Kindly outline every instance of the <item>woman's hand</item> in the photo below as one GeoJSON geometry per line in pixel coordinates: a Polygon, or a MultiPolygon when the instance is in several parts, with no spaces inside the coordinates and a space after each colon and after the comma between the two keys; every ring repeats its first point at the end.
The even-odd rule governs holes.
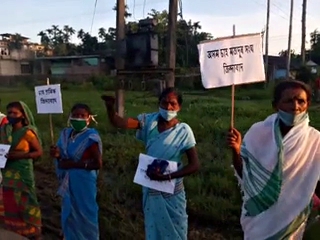
{"type": "Polygon", "coordinates": [[[60,158],[60,151],[58,147],[56,146],[51,146],[50,149],[50,156],[53,158],[58,158],[56,159],[60,158]]]}
{"type": "Polygon", "coordinates": [[[70,169],[75,168],[75,163],[74,161],[66,160],[60,160],[62,161],[58,161],[58,168],[61,169],[70,169]]]}
{"type": "Polygon", "coordinates": [[[241,148],[242,138],[241,134],[237,129],[233,128],[229,130],[227,137],[227,142],[228,146],[232,148],[235,152],[240,153],[241,148]]]}
{"type": "Polygon", "coordinates": [[[151,179],[149,180],[158,181],[166,181],[170,180],[170,179],[169,175],[164,175],[160,173],[156,172],[153,172],[146,175],[151,179]]]}
{"type": "Polygon", "coordinates": [[[114,107],[115,103],[115,98],[112,96],[102,95],[101,98],[105,103],[105,105],[107,108],[114,107]]]}
{"type": "Polygon", "coordinates": [[[12,150],[14,151],[9,151],[7,155],[6,156],[7,159],[10,160],[17,160],[29,158],[28,155],[28,153],[20,151],[16,151],[12,150]]]}

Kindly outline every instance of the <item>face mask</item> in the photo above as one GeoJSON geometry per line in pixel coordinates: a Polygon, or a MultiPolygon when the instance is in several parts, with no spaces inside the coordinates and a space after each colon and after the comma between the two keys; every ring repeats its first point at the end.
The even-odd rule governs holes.
{"type": "Polygon", "coordinates": [[[169,121],[173,119],[177,116],[177,111],[170,111],[160,108],[159,109],[159,113],[164,120],[169,121]]]}
{"type": "Polygon", "coordinates": [[[87,125],[87,121],[88,120],[84,119],[71,118],[69,119],[71,127],[76,131],[78,132],[82,131],[86,129],[88,124],[87,125]]]}
{"type": "Polygon", "coordinates": [[[307,112],[303,112],[295,115],[295,114],[288,113],[284,111],[280,110],[278,112],[279,119],[287,126],[295,126],[301,123],[306,119],[308,118],[308,114],[307,112]]]}
{"type": "Polygon", "coordinates": [[[7,117],[7,119],[9,123],[9,124],[14,125],[22,121],[24,119],[21,117],[7,117]]]}

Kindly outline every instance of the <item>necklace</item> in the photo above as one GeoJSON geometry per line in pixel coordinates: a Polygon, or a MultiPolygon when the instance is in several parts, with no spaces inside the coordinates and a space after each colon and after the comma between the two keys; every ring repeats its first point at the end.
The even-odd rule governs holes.
{"type": "Polygon", "coordinates": [[[80,135],[84,133],[87,129],[84,130],[80,132],[77,132],[73,130],[70,135],[70,140],[73,142],[75,142],[75,139],[80,135]]]}

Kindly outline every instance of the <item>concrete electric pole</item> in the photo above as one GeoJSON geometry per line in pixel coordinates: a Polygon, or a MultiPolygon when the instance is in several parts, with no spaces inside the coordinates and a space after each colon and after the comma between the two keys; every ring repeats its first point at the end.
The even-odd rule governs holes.
{"type": "Polygon", "coordinates": [[[168,28],[167,37],[168,35],[167,44],[167,67],[173,70],[167,74],[166,83],[166,87],[174,87],[175,85],[175,75],[176,55],[176,27],[177,23],[178,5],[178,0],[169,0],[169,11],[168,28]]]}
{"type": "Polygon", "coordinates": [[[125,65],[125,61],[122,55],[123,51],[122,47],[124,43],[125,35],[125,0],[117,0],[117,8],[116,33],[116,60],[117,80],[115,96],[116,96],[116,110],[119,116],[123,117],[124,115],[124,92],[123,85],[119,83],[123,80],[118,74],[118,71],[124,69],[125,65]]]}
{"type": "Polygon", "coordinates": [[[291,58],[291,48],[292,34],[292,30],[293,14],[294,0],[291,0],[290,14],[289,27],[288,45],[287,54],[287,67],[286,78],[289,79],[290,75],[291,58]]]}
{"type": "Polygon", "coordinates": [[[306,59],[306,49],[305,45],[306,41],[306,14],[307,4],[307,0],[303,0],[302,9],[302,28],[301,45],[301,54],[302,64],[305,65],[306,59]]]}
{"type": "Polygon", "coordinates": [[[269,30],[270,14],[270,0],[267,0],[267,13],[266,26],[265,37],[266,35],[265,48],[265,69],[266,79],[266,83],[270,82],[269,81],[268,66],[268,58],[269,42],[269,30]]]}

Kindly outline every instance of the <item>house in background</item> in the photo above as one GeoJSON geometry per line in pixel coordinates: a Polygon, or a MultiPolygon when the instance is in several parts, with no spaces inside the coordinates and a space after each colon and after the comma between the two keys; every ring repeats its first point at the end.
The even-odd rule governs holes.
{"type": "Polygon", "coordinates": [[[0,35],[0,76],[7,76],[28,75],[33,74],[33,62],[37,53],[45,51],[45,47],[36,43],[29,42],[29,38],[22,36],[18,34],[13,34],[5,33],[0,35]]]}
{"type": "MultiPolygon", "coordinates": [[[[280,79],[286,78],[287,64],[287,58],[284,56],[268,56],[268,77],[269,81],[274,81],[280,79]]],[[[290,75],[294,77],[301,66],[301,61],[298,59],[293,59],[295,58],[291,59],[290,71],[290,75]]],[[[266,56],[264,56],[264,64],[266,61],[266,56]]]]}
{"type": "Polygon", "coordinates": [[[35,59],[34,66],[34,74],[45,75],[85,75],[100,74],[104,74],[110,71],[110,67],[111,67],[109,58],[102,57],[99,55],[83,55],[81,56],[61,56],[43,57],[39,57],[35,59]]]}
{"type": "Polygon", "coordinates": [[[311,60],[309,60],[306,64],[307,67],[310,68],[311,73],[316,74],[317,74],[318,70],[318,66],[319,67],[316,63],[311,60]]]}
{"type": "Polygon", "coordinates": [[[30,39],[19,34],[12,34],[6,33],[4,34],[0,34],[0,76],[43,75],[81,75],[104,74],[109,73],[112,68],[113,70],[115,64],[113,54],[109,51],[99,53],[96,55],[68,56],[53,56],[53,51],[42,45],[37,43],[33,43],[28,40],[30,39]],[[45,57],[39,57],[41,56],[47,56],[45,57]]]}

